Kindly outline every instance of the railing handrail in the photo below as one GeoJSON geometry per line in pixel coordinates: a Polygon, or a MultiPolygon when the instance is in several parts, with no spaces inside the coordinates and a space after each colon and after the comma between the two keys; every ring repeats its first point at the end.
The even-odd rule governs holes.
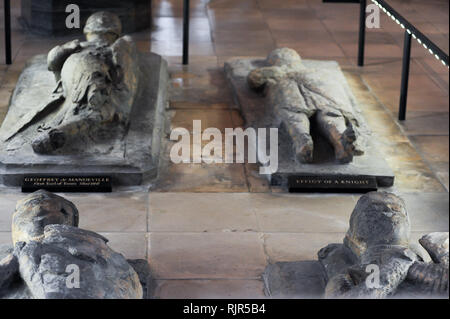
{"type": "Polygon", "coordinates": [[[449,67],[449,55],[447,54],[425,35],[421,32],[411,23],[400,14],[387,3],[383,0],[370,0],[375,4],[392,19],[404,29],[426,49],[434,56],[442,62],[445,66],[449,67]]]}

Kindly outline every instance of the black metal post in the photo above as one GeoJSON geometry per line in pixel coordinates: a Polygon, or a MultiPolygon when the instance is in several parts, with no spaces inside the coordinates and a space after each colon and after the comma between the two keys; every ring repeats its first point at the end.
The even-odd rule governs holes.
{"type": "Polygon", "coordinates": [[[190,1],[188,0],[184,0],[184,8],[183,34],[183,65],[188,65],[189,63],[189,41],[190,13],[190,1]]]}
{"type": "Polygon", "coordinates": [[[411,38],[412,38],[411,34],[406,31],[405,30],[404,43],[403,59],[402,74],[401,91],[400,95],[399,118],[400,121],[404,121],[406,118],[407,100],[408,90],[409,76],[410,68],[411,46],[411,38]]]}
{"type": "Polygon", "coordinates": [[[366,27],[365,22],[366,24],[366,10],[367,4],[366,0],[361,0],[360,3],[360,8],[359,37],[358,58],[358,66],[364,66],[365,37],[366,27]]]}
{"type": "Polygon", "coordinates": [[[5,56],[6,64],[10,65],[11,63],[12,65],[12,61],[11,34],[11,15],[10,0],[4,0],[4,11],[5,33],[5,56]]]}

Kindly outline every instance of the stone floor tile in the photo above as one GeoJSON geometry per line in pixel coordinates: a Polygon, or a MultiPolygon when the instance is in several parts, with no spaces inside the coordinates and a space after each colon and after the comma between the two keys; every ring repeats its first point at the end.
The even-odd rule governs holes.
{"type": "Polygon", "coordinates": [[[196,87],[188,88],[180,88],[172,87],[170,91],[171,101],[174,102],[184,102],[204,104],[212,104],[223,103],[232,104],[232,96],[229,91],[228,87],[219,87],[216,85],[210,85],[200,88],[196,87]]]}
{"type": "Polygon", "coordinates": [[[169,173],[162,173],[160,179],[153,189],[156,191],[169,192],[232,192],[248,192],[248,186],[245,177],[243,164],[174,164],[169,167],[169,173]]]}
{"type": "Polygon", "coordinates": [[[412,136],[410,137],[413,143],[416,147],[418,151],[423,157],[428,164],[436,171],[441,172],[448,172],[449,170],[448,162],[449,158],[449,135],[445,136],[412,136]]]}
{"type": "Polygon", "coordinates": [[[405,201],[410,218],[412,227],[412,231],[419,232],[424,232],[449,231],[449,195],[446,191],[445,193],[403,193],[399,194],[405,201]]]}
{"type": "Polygon", "coordinates": [[[258,231],[258,225],[249,196],[249,194],[243,193],[232,194],[208,193],[155,193],[151,192],[149,196],[150,200],[149,208],[150,212],[149,217],[149,228],[151,232],[253,232],[258,231]]]}
{"type": "Polygon", "coordinates": [[[262,232],[345,232],[348,227],[348,221],[352,211],[356,203],[355,197],[351,195],[310,195],[288,194],[253,194],[252,199],[262,232]]]}
{"type": "Polygon", "coordinates": [[[231,233],[151,233],[149,243],[149,260],[156,279],[259,279],[265,269],[266,263],[261,235],[257,233],[231,233]]]}
{"type": "Polygon", "coordinates": [[[449,189],[449,172],[439,172],[439,170],[436,174],[437,178],[438,178],[445,188],[448,193],[449,189]]]}
{"type": "Polygon", "coordinates": [[[407,120],[401,123],[404,130],[407,135],[448,135],[449,131],[449,114],[447,109],[447,112],[427,112],[411,111],[407,113],[407,120]]]}
{"type": "Polygon", "coordinates": [[[155,295],[157,298],[166,299],[261,299],[266,298],[264,294],[264,285],[262,281],[256,280],[159,280],[155,295]]]}
{"type": "Polygon", "coordinates": [[[7,232],[11,231],[12,216],[15,211],[16,204],[19,200],[23,199],[26,195],[25,194],[0,191],[0,231],[7,231],[7,232]]]}
{"type": "Polygon", "coordinates": [[[231,118],[231,114],[229,110],[175,110],[174,115],[171,122],[171,129],[180,128],[186,128],[189,132],[193,132],[193,120],[201,120],[201,128],[202,132],[208,128],[217,128],[223,132],[225,132],[225,128],[233,128],[233,122],[231,118]]]}
{"type": "Polygon", "coordinates": [[[265,249],[271,263],[280,262],[308,261],[317,260],[317,254],[320,249],[325,247],[329,244],[334,243],[342,243],[345,236],[345,232],[340,233],[264,233],[265,249]]]}
{"type": "MultiPolygon", "coordinates": [[[[184,163],[176,164],[172,163],[169,154],[174,142],[167,142],[165,146],[164,156],[161,160],[163,164],[160,168],[159,177],[152,189],[153,191],[166,192],[226,192],[230,193],[237,192],[248,192],[248,185],[245,175],[244,164],[206,164],[184,163]]],[[[195,150],[191,149],[191,156],[195,150]]]]}
{"type": "MultiPolygon", "coordinates": [[[[177,1],[157,0],[153,0],[152,4],[153,12],[154,17],[183,17],[183,2],[177,1]]],[[[191,0],[191,17],[205,17],[205,5],[207,4],[208,0],[191,0]]]]}
{"type": "Polygon", "coordinates": [[[128,259],[147,259],[147,241],[148,235],[145,233],[124,233],[126,232],[118,233],[110,233],[100,232],[100,234],[109,240],[108,245],[115,251],[122,254],[128,259]]]}
{"type": "Polygon", "coordinates": [[[79,210],[80,218],[80,228],[91,230],[97,232],[147,232],[147,210],[148,198],[146,192],[126,192],[128,193],[94,194],[67,195],[61,194],[66,198],[74,203],[79,210]]]}
{"type": "MultiPolygon", "coordinates": [[[[181,42],[183,39],[183,19],[180,17],[155,17],[153,20],[153,29],[151,32],[151,41],[166,41],[169,39],[173,41],[181,42]]],[[[211,42],[211,33],[209,27],[209,20],[205,17],[192,17],[190,20],[190,43],[207,42],[211,42]]]]}
{"type": "Polygon", "coordinates": [[[11,232],[0,232],[0,245],[8,245],[12,246],[12,237],[11,232]]]}

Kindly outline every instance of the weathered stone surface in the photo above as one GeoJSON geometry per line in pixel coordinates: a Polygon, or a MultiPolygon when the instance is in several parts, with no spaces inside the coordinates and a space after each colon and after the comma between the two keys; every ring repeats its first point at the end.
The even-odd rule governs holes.
{"type": "Polygon", "coordinates": [[[0,293],[11,284],[17,274],[19,270],[19,265],[18,261],[15,255],[11,253],[8,255],[0,259],[0,293]]]}
{"type": "Polygon", "coordinates": [[[49,225],[45,227],[44,238],[41,242],[32,241],[28,243],[20,243],[15,247],[20,266],[20,274],[34,298],[43,299],[89,299],[93,298],[114,299],[141,299],[144,294],[137,274],[122,255],[111,250],[107,245],[107,239],[95,233],[64,225],[49,225]],[[71,265],[75,265],[79,268],[80,276],[79,289],[68,287],[67,282],[73,282],[69,276],[74,271],[66,268],[71,265]]]}
{"type": "Polygon", "coordinates": [[[20,277],[19,270],[19,265],[17,257],[13,254],[14,248],[8,245],[1,245],[0,248],[0,299],[30,299],[31,295],[27,287],[20,277]]]}
{"type": "Polygon", "coordinates": [[[422,261],[426,263],[431,263],[432,261],[432,259],[426,249],[417,241],[417,242],[413,240],[409,243],[409,248],[418,256],[420,261],[422,261]]]}
{"type": "Polygon", "coordinates": [[[6,257],[10,254],[13,253],[14,249],[14,248],[9,245],[0,245],[0,260],[6,257]]]}
{"type": "Polygon", "coordinates": [[[267,101],[272,108],[272,112],[277,119],[274,123],[285,126],[295,149],[296,158],[302,163],[313,163],[314,144],[311,134],[311,126],[315,125],[321,133],[333,147],[336,160],[340,163],[350,163],[355,155],[362,155],[364,151],[364,140],[367,136],[366,128],[359,111],[356,107],[356,101],[347,84],[336,79],[336,70],[326,68],[320,69],[307,68],[296,51],[286,48],[281,48],[271,52],[265,62],[266,66],[252,70],[248,76],[249,86],[256,91],[265,90],[267,101]]]}
{"type": "Polygon", "coordinates": [[[149,299],[153,298],[154,294],[157,284],[152,274],[150,266],[147,260],[141,259],[128,259],[127,261],[133,268],[138,275],[140,283],[141,283],[143,291],[143,299],[149,299]]]}
{"type": "Polygon", "coordinates": [[[264,272],[263,277],[265,284],[265,292],[267,296],[274,298],[322,298],[326,280],[320,265],[317,261],[301,261],[299,262],[281,262],[269,265],[264,272]]]}
{"type": "Polygon", "coordinates": [[[21,242],[38,241],[42,240],[44,236],[44,229],[47,225],[58,224],[78,227],[79,220],[79,212],[73,203],[57,195],[41,190],[30,195],[18,202],[13,216],[12,227],[12,235],[13,243],[21,242]]]}
{"type": "Polygon", "coordinates": [[[393,194],[382,192],[372,192],[363,196],[359,199],[355,208],[350,218],[350,226],[343,243],[359,258],[371,247],[382,245],[395,245],[407,247],[409,243],[410,231],[410,221],[406,209],[404,201],[400,198],[393,194]]]}
{"type": "Polygon", "coordinates": [[[325,271],[327,281],[332,278],[346,271],[346,269],[357,262],[357,257],[348,250],[350,249],[342,244],[331,244],[321,249],[318,253],[318,259],[321,263],[325,271]]]}
{"type": "Polygon", "coordinates": [[[43,100],[41,105],[35,108],[23,116],[16,117],[16,122],[10,129],[1,131],[1,139],[7,146],[8,151],[21,148],[30,143],[36,154],[65,154],[85,152],[89,145],[94,145],[123,136],[129,121],[130,111],[138,93],[139,81],[142,77],[139,73],[137,49],[132,39],[127,36],[121,37],[122,27],[120,19],[116,15],[106,12],[98,12],[89,17],[84,30],[87,42],[75,40],[53,48],[47,55],[47,68],[54,74],[56,81],[52,92],[43,100]],[[34,124],[38,125],[29,129],[34,124]]]}
{"type": "Polygon", "coordinates": [[[119,37],[118,20],[102,12],[100,17],[94,16],[94,22],[98,20],[104,21],[100,28],[86,28],[87,42],[73,41],[54,48],[47,57],[38,55],[32,59],[21,75],[13,95],[7,116],[0,130],[0,182],[10,186],[21,186],[23,176],[49,174],[79,176],[81,171],[85,175],[111,175],[114,184],[136,185],[156,176],[161,134],[164,124],[163,115],[167,102],[167,89],[168,81],[167,64],[160,56],[149,53],[139,53],[130,37],[119,37]]]}
{"type": "MultiPolygon", "coordinates": [[[[301,69],[306,71],[311,80],[305,80],[308,85],[322,87],[332,86],[337,83],[333,90],[326,92],[319,91],[315,93],[305,89],[305,96],[312,96],[307,102],[299,92],[296,84],[291,90],[287,89],[296,81],[295,77],[288,72],[285,67],[280,70],[276,68],[271,69],[269,62],[263,59],[235,59],[225,63],[225,72],[246,123],[245,127],[262,128],[279,128],[279,155],[278,170],[267,177],[272,185],[287,187],[289,176],[304,175],[328,176],[332,175],[375,176],[380,187],[389,187],[393,185],[394,176],[386,161],[380,154],[376,143],[359,109],[344,75],[335,61],[301,60],[301,69]],[[316,116],[312,116],[312,126],[309,117],[318,111],[313,101],[323,101],[318,105],[329,105],[325,101],[334,95],[340,97],[336,105],[346,105],[335,115],[327,116],[335,113],[327,112],[317,124],[316,116]],[[257,86],[261,77],[269,84],[267,98],[250,87],[248,77],[250,73],[252,86],[257,86]],[[350,118],[349,122],[359,123],[351,125],[357,137],[354,141],[350,130],[343,127],[343,118],[350,118]],[[279,89],[273,89],[271,77],[278,79],[281,74],[289,79],[283,80],[279,89]],[[355,156],[352,161],[344,165],[335,160],[337,153],[341,153],[341,158],[344,163],[349,159],[352,149],[355,156]],[[336,126],[340,127],[333,136],[323,137],[320,131],[333,132],[336,126]],[[270,103],[279,99],[283,99],[284,103],[270,103]],[[280,104],[282,109],[274,108],[273,104],[280,104]],[[328,83],[319,82],[321,75],[328,83]],[[303,109],[302,113],[295,113],[297,108],[303,109]],[[306,133],[308,125],[310,126],[309,137],[306,133]],[[296,98],[291,98],[290,93],[295,94],[296,98]],[[265,74],[267,66],[271,71],[265,74]],[[283,92],[289,93],[283,98],[283,92]],[[322,92],[326,98],[321,97],[322,92]],[[311,139],[313,146],[311,150],[311,139]]],[[[289,63],[287,69],[292,67],[289,63]]],[[[294,65],[293,69],[299,68],[294,65]]]]}
{"type": "Polygon", "coordinates": [[[440,232],[438,233],[433,233],[426,235],[419,240],[420,244],[428,251],[431,257],[435,263],[439,263],[448,268],[449,266],[449,232],[440,232]]]}
{"type": "Polygon", "coordinates": [[[319,260],[327,275],[327,282],[325,293],[326,298],[385,298],[397,296],[426,296],[431,297],[448,295],[448,268],[440,264],[422,262],[428,257],[419,255],[411,248],[410,237],[410,223],[408,214],[403,200],[393,194],[372,192],[361,197],[356,206],[351,216],[349,229],[344,240],[344,244],[331,244],[319,251],[318,255],[319,260]],[[378,276],[379,284],[373,281],[373,275],[378,276]]]}
{"type": "Polygon", "coordinates": [[[107,245],[108,241],[105,237],[93,232],[77,228],[79,215],[78,211],[74,204],[58,196],[45,191],[39,191],[18,202],[13,218],[13,236],[16,247],[0,246],[0,298],[7,299],[57,299],[88,298],[138,299],[152,297],[155,285],[147,260],[133,260],[127,261],[124,256],[114,251],[107,245]]]}
{"type": "Polygon", "coordinates": [[[409,268],[407,277],[405,281],[408,286],[408,291],[415,291],[416,295],[418,292],[423,295],[434,296],[448,296],[449,292],[449,271],[448,266],[443,266],[443,264],[437,263],[416,262],[409,268]],[[415,286],[415,290],[411,288],[415,286]]]}

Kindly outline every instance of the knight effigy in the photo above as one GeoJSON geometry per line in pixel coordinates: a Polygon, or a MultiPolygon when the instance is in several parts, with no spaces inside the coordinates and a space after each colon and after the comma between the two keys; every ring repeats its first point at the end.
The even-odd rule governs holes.
{"type": "Polygon", "coordinates": [[[318,251],[318,258],[326,275],[325,298],[347,298],[380,299],[396,297],[448,297],[449,289],[449,233],[433,233],[423,236],[416,245],[411,238],[411,229],[409,216],[404,201],[394,194],[381,192],[371,192],[361,197],[352,213],[349,224],[349,228],[342,244],[331,244],[318,251]]]}
{"type": "Polygon", "coordinates": [[[106,12],[100,12],[93,15],[88,19],[84,31],[87,40],[83,42],[75,40],[54,48],[49,53],[47,59],[48,68],[55,76],[56,86],[47,103],[34,110],[27,116],[20,119],[14,128],[9,131],[2,139],[6,142],[11,141],[15,136],[19,135],[29,126],[36,122],[40,122],[29,141],[34,151],[39,154],[49,154],[61,149],[78,141],[94,140],[102,133],[107,132],[109,126],[113,125],[125,127],[128,123],[130,111],[137,93],[139,72],[136,47],[130,36],[121,36],[121,23],[119,17],[106,12]]]}
{"type": "Polygon", "coordinates": [[[33,175],[44,172],[74,176],[80,173],[112,177],[116,184],[139,185],[146,179],[156,178],[161,139],[164,123],[164,111],[166,107],[168,82],[167,62],[157,54],[139,51],[132,37],[122,34],[122,23],[117,15],[107,12],[97,12],[89,17],[84,28],[85,40],[76,39],[53,48],[48,54],[35,56],[30,59],[20,76],[12,96],[8,112],[0,130],[0,183],[12,186],[20,186],[26,173],[33,175]]]}
{"type": "Polygon", "coordinates": [[[324,69],[307,68],[302,62],[301,58],[295,50],[285,48],[275,50],[270,53],[266,61],[268,66],[255,69],[248,76],[248,83],[253,90],[263,90],[269,103],[272,107],[274,114],[286,128],[293,142],[298,160],[303,163],[313,163],[314,143],[311,134],[311,123],[316,124],[321,133],[333,147],[337,162],[346,163],[353,161],[353,157],[364,154],[364,147],[360,133],[361,119],[354,109],[355,102],[352,96],[341,82],[333,80],[333,74],[324,69]]]}

